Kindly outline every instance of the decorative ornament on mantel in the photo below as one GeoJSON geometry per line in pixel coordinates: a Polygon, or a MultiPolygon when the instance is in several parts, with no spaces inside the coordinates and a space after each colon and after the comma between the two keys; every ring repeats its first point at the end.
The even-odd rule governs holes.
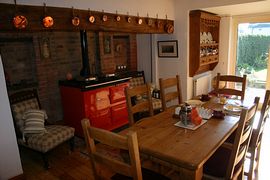
{"type": "Polygon", "coordinates": [[[53,26],[54,22],[53,18],[51,16],[47,16],[46,8],[46,4],[44,2],[44,12],[43,25],[45,28],[49,28],[53,26]]]}
{"type": "Polygon", "coordinates": [[[42,58],[48,59],[50,56],[50,40],[48,36],[44,36],[40,38],[40,52],[42,56],[42,58]]]}

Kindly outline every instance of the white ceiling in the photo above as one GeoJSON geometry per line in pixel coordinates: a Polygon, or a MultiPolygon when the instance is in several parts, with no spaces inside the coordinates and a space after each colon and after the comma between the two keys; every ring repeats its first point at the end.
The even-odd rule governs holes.
{"type": "Polygon", "coordinates": [[[270,0],[265,0],[267,1],[263,1],[250,3],[241,4],[224,6],[207,8],[203,9],[203,10],[218,14],[219,15],[238,15],[251,14],[266,13],[270,13],[270,0]]]}

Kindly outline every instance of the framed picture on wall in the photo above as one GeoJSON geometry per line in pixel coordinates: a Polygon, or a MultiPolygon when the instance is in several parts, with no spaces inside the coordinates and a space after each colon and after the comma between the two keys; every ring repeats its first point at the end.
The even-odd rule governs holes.
{"type": "Polygon", "coordinates": [[[102,56],[105,57],[112,57],[114,55],[113,51],[114,53],[113,37],[113,35],[109,33],[100,32],[100,45],[101,43],[100,49],[101,47],[100,51],[102,56]]]}
{"type": "Polygon", "coordinates": [[[165,57],[174,58],[178,57],[178,41],[176,40],[173,40],[169,41],[158,41],[158,57],[165,57]]]}

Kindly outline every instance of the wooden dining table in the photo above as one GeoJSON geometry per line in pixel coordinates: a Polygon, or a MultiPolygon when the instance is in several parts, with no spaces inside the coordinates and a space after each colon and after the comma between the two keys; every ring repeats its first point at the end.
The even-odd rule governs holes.
{"type": "Polygon", "coordinates": [[[203,174],[203,165],[211,156],[223,143],[234,131],[237,127],[239,117],[226,115],[223,119],[211,118],[204,124],[196,130],[191,130],[174,126],[180,120],[174,117],[175,107],[173,107],[154,116],[143,119],[121,132],[121,134],[131,130],[137,132],[140,153],[147,156],[169,165],[175,169],[179,175],[179,179],[190,179],[194,180],[201,179],[203,174]]]}

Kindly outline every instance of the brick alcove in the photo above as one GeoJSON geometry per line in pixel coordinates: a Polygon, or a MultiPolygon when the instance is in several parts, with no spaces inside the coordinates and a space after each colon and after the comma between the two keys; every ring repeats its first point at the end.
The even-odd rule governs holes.
{"type": "MultiPolygon", "coordinates": [[[[4,68],[8,82],[8,93],[10,93],[27,88],[38,88],[39,97],[41,102],[42,108],[46,110],[50,120],[57,121],[62,119],[62,108],[59,90],[58,81],[66,78],[66,74],[70,72],[74,78],[79,77],[79,74],[82,67],[82,60],[80,40],[80,32],[56,32],[10,33],[0,33],[0,52],[2,57],[4,68]]],[[[117,65],[121,65],[126,62],[129,70],[137,70],[137,55],[136,34],[116,33],[109,33],[112,37],[112,56],[103,56],[100,50],[104,48],[101,40],[104,33],[88,31],[87,33],[89,62],[91,74],[100,74],[115,73],[117,70],[117,65]],[[121,45],[121,49],[115,49],[121,45]]]]}

